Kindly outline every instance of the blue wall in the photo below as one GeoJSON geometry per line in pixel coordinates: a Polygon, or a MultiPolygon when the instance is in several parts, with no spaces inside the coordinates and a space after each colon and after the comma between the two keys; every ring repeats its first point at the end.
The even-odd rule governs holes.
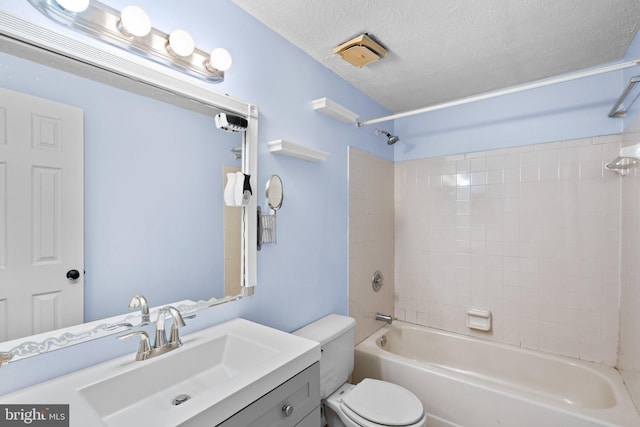
{"type": "MultiPolygon", "coordinates": [[[[261,24],[228,1],[203,1],[196,10],[179,4],[146,0],[135,3],[145,8],[156,27],[168,31],[180,26],[192,34],[198,47],[208,50],[220,46],[227,48],[235,61],[224,82],[213,89],[256,104],[260,108],[258,202],[265,207],[263,186],[270,175],[277,174],[283,178],[285,193],[284,205],[278,214],[278,245],[264,245],[258,256],[258,287],[253,297],[200,313],[197,319],[190,321],[186,333],[239,316],[285,330],[290,331],[331,312],[347,314],[347,223],[348,219],[347,146],[352,145],[391,160],[394,152],[369,128],[358,128],[338,122],[314,111],[310,100],[326,96],[367,118],[388,114],[386,110],[261,24]],[[273,155],[268,150],[267,141],[285,139],[332,153],[327,160],[317,163],[273,155]]],[[[3,366],[0,371],[0,395],[8,392],[71,372],[135,350],[133,345],[108,337],[3,366]]],[[[0,8],[36,23],[68,32],[42,16],[25,2],[4,2],[0,8]]],[[[134,149],[124,144],[107,157],[95,152],[92,169],[106,170],[107,162],[117,161],[118,152],[125,157],[135,151],[147,150],[152,139],[143,139],[134,149]]],[[[96,269],[113,269],[114,254],[91,240],[92,230],[87,230],[87,248],[94,248],[98,255],[87,261],[96,269]]],[[[97,226],[106,220],[101,216],[100,201],[87,193],[86,227],[97,226]]],[[[151,162],[145,164],[138,162],[128,172],[142,174],[157,172],[151,162]]],[[[148,282],[155,284],[162,280],[154,274],[153,261],[142,268],[148,282]]],[[[109,175],[97,171],[94,185],[108,184],[109,175]]],[[[129,3],[123,1],[108,1],[114,7],[120,9],[129,3]]],[[[110,231],[122,234],[121,224],[115,222],[110,231]]],[[[219,131],[207,128],[203,132],[218,136],[219,131]]],[[[168,204],[166,209],[184,209],[184,206],[168,204]]],[[[207,212],[208,206],[204,205],[192,208],[207,212]]],[[[110,177],[118,183],[122,183],[123,177],[110,177]]],[[[127,299],[119,302],[125,312],[127,299]]],[[[137,292],[137,287],[131,283],[130,292],[137,292]]],[[[65,87],[66,91],[74,92],[74,87],[65,87]]],[[[211,154],[202,150],[202,158],[211,154]]]]}

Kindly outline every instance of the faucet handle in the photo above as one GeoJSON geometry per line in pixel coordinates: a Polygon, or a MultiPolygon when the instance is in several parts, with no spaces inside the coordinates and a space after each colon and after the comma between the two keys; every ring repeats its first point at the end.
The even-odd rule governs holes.
{"type": "Polygon", "coordinates": [[[178,313],[182,319],[182,323],[175,322],[172,324],[169,341],[169,345],[176,347],[180,347],[182,344],[179,334],[179,328],[186,325],[183,319],[192,319],[197,317],[197,314],[192,314],[183,316],[178,313]]]}
{"type": "Polygon", "coordinates": [[[196,317],[196,314],[186,315],[188,316],[182,316],[178,310],[174,310],[176,311],[172,313],[174,317],[174,321],[172,325],[170,334],[169,343],[172,347],[180,347],[182,344],[179,334],[179,328],[186,326],[186,324],[184,320],[185,318],[192,319],[196,317]]]}
{"type": "Polygon", "coordinates": [[[118,337],[118,339],[122,340],[138,336],[140,337],[140,341],[138,350],[136,354],[136,361],[146,360],[151,353],[151,348],[148,334],[144,331],[134,331],[118,337]]]}
{"type": "Polygon", "coordinates": [[[169,341],[169,345],[173,346],[174,347],[178,347],[182,345],[182,342],[179,335],[179,328],[176,323],[174,323],[171,328],[170,336],[169,341]]]}
{"type": "Polygon", "coordinates": [[[168,345],[172,347],[177,347],[181,345],[177,330],[177,329],[186,325],[182,316],[178,309],[172,306],[165,306],[158,311],[158,315],[156,323],[156,327],[154,348],[162,348],[168,345]],[[168,343],[165,331],[165,318],[167,314],[170,314],[173,319],[170,340],[168,343]]]}

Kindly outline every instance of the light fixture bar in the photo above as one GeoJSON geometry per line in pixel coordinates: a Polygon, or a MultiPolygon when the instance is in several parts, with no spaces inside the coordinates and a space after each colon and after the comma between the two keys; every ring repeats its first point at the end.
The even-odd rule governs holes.
{"type": "Polygon", "coordinates": [[[179,69],[199,78],[216,83],[224,82],[224,71],[216,68],[211,63],[209,53],[195,47],[190,55],[186,56],[177,55],[171,49],[167,49],[169,39],[169,35],[153,27],[149,30],[148,34],[141,36],[136,36],[123,31],[120,12],[96,0],[91,0],[86,10],[74,13],[60,6],[56,0],[27,0],[38,10],[51,19],[65,26],[79,30],[111,44],[139,54],[158,63],[179,69]]]}

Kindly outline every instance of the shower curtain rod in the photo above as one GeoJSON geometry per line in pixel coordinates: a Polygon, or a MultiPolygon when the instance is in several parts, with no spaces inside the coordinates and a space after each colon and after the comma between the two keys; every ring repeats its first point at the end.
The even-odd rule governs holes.
{"type": "Polygon", "coordinates": [[[565,75],[558,77],[537,81],[500,90],[488,92],[480,94],[413,110],[372,119],[356,122],[357,127],[383,122],[424,113],[462,105],[474,102],[493,98],[560,83],[566,82],[609,72],[616,71],[635,66],[640,65],[640,59],[637,59],[621,63],[565,75]]]}

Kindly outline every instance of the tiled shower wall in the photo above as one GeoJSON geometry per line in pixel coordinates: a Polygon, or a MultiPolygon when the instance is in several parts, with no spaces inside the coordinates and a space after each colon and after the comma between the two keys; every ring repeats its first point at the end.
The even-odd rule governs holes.
{"type": "MultiPolygon", "coordinates": [[[[622,137],[618,135],[566,141],[455,156],[402,162],[395,165],[395,315],[398,319],[532,349],[615,365],[618,336],[619,256],[621,221],[621,176],[603,169],[603,165],[617,156],[622,137]],[[465,311],[471,307],[492,310],[493,326],[491,332],[475,332],[465,325],[465,311]]],[[[636,264],[633,277],[636,282],[635,307],[640,306],[640,297],[637,290],[638,272],[636,264]]],[[[635,339],[635,359],[638,360],[638,345],[635,339]]],[[[635,236],[640,234],[636,220],[635,236]]],[[[634,312],[636,329],[639,316],[634,312]]]]}
{"type": "Polygon", "coordinates": [[[374,319],[376,312],[393,315],[394,285],[394,165],[390,161],[350,147],[349,152],[349,314],[356,319],[356,344],[385,324],[374,319]],[[374,291],[371,284],[373,273],[379,269],[384,275],[384,284],[378,292],[374,291]]]}
{"type": "MultiPolygon", "coordinates": [[[[640,408],[640,175],[637,169],[633,169],[629,175],[623,178],[622,203],[622,218],[621,283],[620,331],[618,367],[628,388],[637,408],[640,408]]],[[[633,123],[628,132],[623,133],[623,145],[632,145],[640,142],[640,118],[633,123]]]]}

